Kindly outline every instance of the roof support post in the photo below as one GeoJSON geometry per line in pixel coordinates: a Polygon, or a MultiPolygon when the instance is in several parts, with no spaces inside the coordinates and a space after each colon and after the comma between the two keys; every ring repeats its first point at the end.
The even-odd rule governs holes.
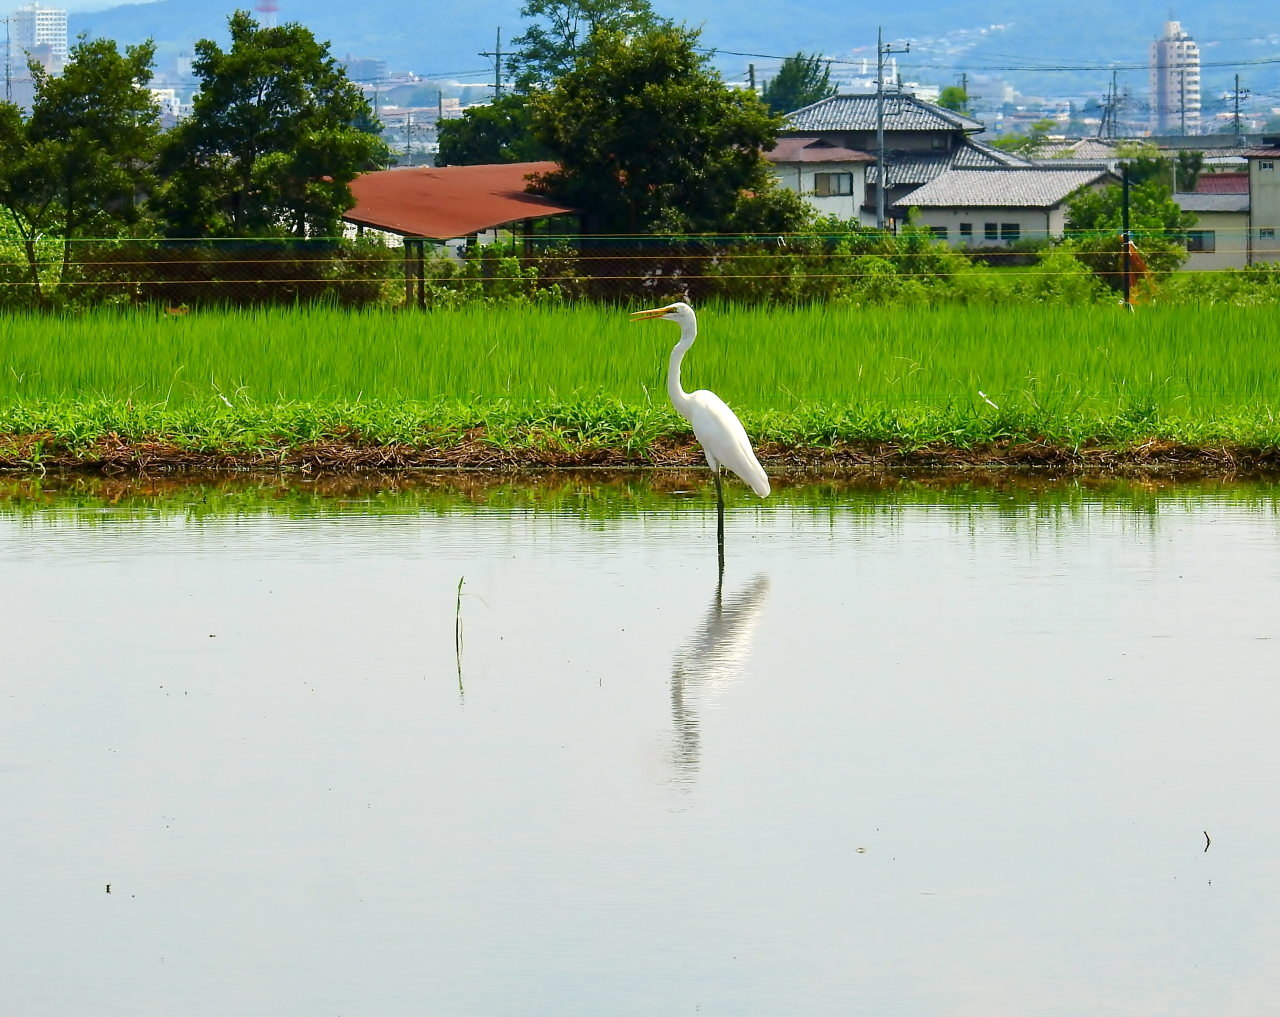
{"type": "Polygon", "coordinates": [[[416,306],[422,308],[426,307],[425,288],[425,239],[405,236],[403,245],[404,252],[405,307],[410,308],[416,306]]]}
{"type": "Polygon", "coordinates": [[[417,271],[417,304],[419,308],[425,309],[426,305],[425,278],[425,246],[426,240],[420,237],[417,241],[417,257],[416,261],[417,271]]]}
{"type": "Polygon", "coordinates": [[[414,302],[414,273],[413,240],[405,236],[403,243],[404,262],[403,269],[405,285],[405,308],[412,307],[414,302]]]}

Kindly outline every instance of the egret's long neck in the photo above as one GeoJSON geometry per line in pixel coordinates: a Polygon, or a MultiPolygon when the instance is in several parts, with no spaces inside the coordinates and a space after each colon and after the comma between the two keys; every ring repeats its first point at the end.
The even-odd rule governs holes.
{"type": "Polygon", "coordinates": [[[681,338],[671,352],[667,377],[667,385],[669,397],[675,409],[688,420],[690,416],[690,398],[681,385],[681,367],[684,356],[695,340],[697,333],[696,324],[680,322],[681,338]]]}

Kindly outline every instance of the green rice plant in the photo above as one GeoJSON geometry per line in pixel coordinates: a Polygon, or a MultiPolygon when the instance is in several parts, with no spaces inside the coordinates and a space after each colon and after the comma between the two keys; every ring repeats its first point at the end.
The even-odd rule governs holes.
{"type": "MultiPolygon", "coordinates": [[[[61,443],[83,444],[102,434],[165,436],[193,447],[273,448],[306,441],[446,443],[474,434],[505,448],[536,439],[548,448],[594,446],[640,451],[661,435],[689,433],[667,404],[664,373],[676,331],[659,323],[631,324],[624,310],[569,303],[510,306],[467,305],[424,312],[262,309],[185,314],[98,311],[66,316],[13,315],[0,319],[0,433],[51,434],[61,443]]],[[[710,388],[725,398],[761,439],[832,444],[853,440],[970,444],[993,440],[1126,441],[1142,436],[1276,435],[1280,362],[1269,308],[1144,306],[1134,313],[1107,303],[1077,307],[857,306],[833,302],[792,308],[710,304],[700,309],[701,337],[685,362],[685,388],[710,388]]]]}

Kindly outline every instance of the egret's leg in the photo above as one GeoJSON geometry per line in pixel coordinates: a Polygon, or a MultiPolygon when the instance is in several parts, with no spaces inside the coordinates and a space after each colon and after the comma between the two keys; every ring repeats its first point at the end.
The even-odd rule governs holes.
{"type": "Polygon", "coordinates": [[[722,480],[720,471],[717,467],[713,472],[717,498],[717,544],[720,569],[723,573],[724,559],[724,502],[722,480]]]}

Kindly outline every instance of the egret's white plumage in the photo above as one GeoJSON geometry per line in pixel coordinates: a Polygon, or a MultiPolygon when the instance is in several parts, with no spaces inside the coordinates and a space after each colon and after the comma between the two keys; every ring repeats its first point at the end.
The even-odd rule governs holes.
{"type": "Polygon", "coordinates": [[[681,363],[697,336],[697,321],[693,310],[687,303],[677,302],[667,306],[634,313],[632,319],[659,318],[676,322],[680,328],[680,339],[671,352],[667,378],[668,393],[674,407],[690,424],[718,481],[721,468],[726,469],[740,477],[761,498],[770,494],[770,483],[753,450],[743,425],[721,398],[711,391],[699,390],[689,393],[684,391],[681,384],[681,363]]]}

